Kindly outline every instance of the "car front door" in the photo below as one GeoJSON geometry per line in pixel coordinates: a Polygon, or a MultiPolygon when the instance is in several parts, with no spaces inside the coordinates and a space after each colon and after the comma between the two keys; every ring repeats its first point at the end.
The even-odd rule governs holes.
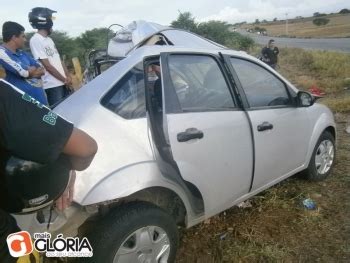
{"type": "Polygon", "coordinates": [[[287,85],[278,77],[269,70],[254,62],[240,58],[230,57],[229,60],[234,70],[235,76],[238,80],[237,83],[240,87],[242,95],[246,102],[247,106],[247,110],[253,128],[255,145],[255,169],[252,191],[272,183],[282,177],[290,175],[302,167],[305,163],[308,146],[312,131],[306,108],[298,108],[293,101],[293,91],[288,89],[287,85]]]}
{"type": "Polygon", "coordinates": [[[252,181],[253,151],[252,138],[248,119],[244,112],[237,107],[225,74],[217,57],[203,54],[183,54],[163,53],[160,60],[161,64],[161,77],[162,89],[154,87],[155,92],[162,91],[162,120],[165,139],[171,148],[172,157],[176,164],[183,180],[189,182],[197,187],[203,197],[206,217],[211,216],[231,206],[234,200],[248,193],[252,181]]]}

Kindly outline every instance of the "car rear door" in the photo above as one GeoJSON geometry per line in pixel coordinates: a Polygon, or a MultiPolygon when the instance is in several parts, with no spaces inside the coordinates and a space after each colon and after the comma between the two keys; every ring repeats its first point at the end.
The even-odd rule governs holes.
{"type": "Polygon", "coordinates": [[[196,186],[202,195],[207,216],[213,215],[231,206],[235,200],[249,192],[252,179],[253,159],[253,150],[251,130],[245,112],[238,108],[225,73],[218,57],[206,54],[174,53],[162,53],[160,61],[161,71],[160,77],[162,88],[154,87],[155,92],[161,90],[162,109],[158,111],[161,115],[163,127],[158,127],[164,135],[164,141],[171,147],[171,156],[179,171],[183,180],[196,186]]]}

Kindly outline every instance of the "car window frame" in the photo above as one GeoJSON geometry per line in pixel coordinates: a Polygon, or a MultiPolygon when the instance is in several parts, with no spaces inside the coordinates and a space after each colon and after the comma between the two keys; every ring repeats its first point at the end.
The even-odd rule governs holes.
{"type": "MultiPolygon", "coordinates": [[[[143,80],[142,82],[145,86],[145,77],[144,66],[143,61],[140,61],[136,63],[131,67],[115,82],[114,82],[108,90],[106,90],[99,100],[99,104],[105,109],[112,113],[118,117],[122,118],[122,119],[130,121],[135,120],[143,119],[147,118],[146,98],[146,87],[144,86],[145,97],[145,115],[141,117],[131,118],[126,118],[117,113],[104,105],[104,101],[109,95],[113,90],[115,90],[114,95],[121,87],[120,85],[118,89],[117,87],[120,83],[133,69],[139,65],[142,65],[142,69],[141,71],[143,75],[143,80]]],[[[110,100],[113,96],[109,98],[110,100]]]]}
{"type": "Polygon", "coordinates": [[[228,63],[236,84],[238,88],[238,90],[243,101],[242,102],[245,107],[250,111],[259,110],[271,109],[294,108],[297,106],[295,101],[297,96],[297,94],[290,88],[288,84],[270,69],[248,58],[232,55],[225,55],[226,61],[228,63]],[[256,65],[257,66],[263,69],[274,76],[276,78],[282,83],[286,91],[290,101],[290,105],[286,105],[266,106],[262,106],[254,107],[250,106],[249,102],[242,84],[241,83],[237,73],[233,66],[231,62],[231,58],[243,60],[256,65]]]}
{"type": "MultiPolygon", "coordinates": [[[[165,104],[165,109],[166,114],[180,114],[189,113],[214,112],[235,111],[239,111],[243,110],[239,106],[239,101],[233,90],[234,89],[233,84],[230,79],[221,59],[218,54],[207,53],[203,52],[186,52],[180,51],[178,52],[161,52],[160,56],[162,75],[163,81],[162,79],[162,84],[166,85],[172,89],[171,93],[176,95],[177,102],[169,108],[167,108],[167,104],[165,104]],[[219,108],[211,109],[207,108],[184,110],[181,108],[181,104],[179,100],[172,82],[171,79],[169,67],[169,57],[173,55],[178,56],[184,55],[182,56],[203,56],[212,58],[217,64],[226,84],[232,100],[233,102],[233,108],[219,108]]],[[[167,103],[165,100],[163,102],[167,103]]],[[[164,91],[164,88],[161,89],[164,91]]]]}

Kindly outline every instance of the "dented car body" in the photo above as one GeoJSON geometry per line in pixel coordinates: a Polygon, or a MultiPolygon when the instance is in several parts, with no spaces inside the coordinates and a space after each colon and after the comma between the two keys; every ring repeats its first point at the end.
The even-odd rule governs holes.
{"type": "MultiPolygon", "coordinates": [[[[333,164],[335,151],[334,139],[320,140],[325,132],[336,138],[334,117],[327,107],[314,102],[315,98],[299,90],[281,75],[257,59],[243,52],[231,50],[184,31],[166,28],[148,36],[148,40],[155,35],[162,36],[166,45],[136,45],[131,48],[123,59],[88,83],[60,104],[55,111],[95,138],[100,148],[89,168],[77,174],[74,204],[63,213],[53,216],[50,229],[54,232],[74,235],[93,217],[105,216],[122,205],[138,202],[151,203],[169,214],[177,224],[190,227],[243,201],[295,174],[313,166],[320,176],[328,175],[333,164]]],[[[18,216],[19,224],[32,232],[43,232],[46,228],[48,213],[44,211],[41,215],[18,216]]],[[[161,252],[166,260],[172,261],[172,252],[175,248],[171,245],[168,252],[161,252]]],[[[119,262],[123,254],[118,250],[114,251],[113,262],[119,262]]]]}

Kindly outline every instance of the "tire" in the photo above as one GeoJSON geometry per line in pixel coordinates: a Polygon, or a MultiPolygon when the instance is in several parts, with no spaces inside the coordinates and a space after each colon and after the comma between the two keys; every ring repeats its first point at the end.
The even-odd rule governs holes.
{"type": "Polygon", "coordinates": [[[306,179],[312,181],[319,181],[323,180],[328,177],[331,172],[335,162],[335,140],[332,134],[328,131],[324,131],[321,135],[315,147],[308,167],[303,174],[306,179]],[[326,166],[324,171],[320,165],[326,162],[322,157],[322,150],[325,146],[333,148],[332,154],[328,154],[328,158],[329,162],[326,166]],[[316,160],[318,161],[316,165],[316,160]]]}
{"type": "Polygon", "coordinates": [[[97,262],[110,263],[119,262],[124,258],[124,262],[143,262],[143,260],[151,258],[151,261],[144,262],[174,262],[178,244],[178,232],[176,224],[173,218],[163,210],[152,204],[144,202],[139,202],[135,203],[129,203],[117,208],[108,215],[101,221],[97,221],[97,226],[86,235],[93,249],[93,258],[81,258],[79,262],[97,262]],[[121,259],[117,259],[117,254],[123,249],[135,251],[129,254],[135,258],[129,258],[125,256],[121,259]],[[155,254],[162,254],[155,251],[159,251],[160,246],[166,251],[161,258],[162,260],[154,261],[155,254]],[[149,241],[148,238],[152,239],[151,243],[145,241],[149,241]],[[160,245],[155,245],[158,240],[160,245]],[[142,247],[137,247],[138,243],[142,247]],[[138,256],[142,260],[137,260],[138,256]],[[149,248],[148,244],[152,244],[149,248]],[[169,245],[170,249],[166,249],[169,245]]]}

